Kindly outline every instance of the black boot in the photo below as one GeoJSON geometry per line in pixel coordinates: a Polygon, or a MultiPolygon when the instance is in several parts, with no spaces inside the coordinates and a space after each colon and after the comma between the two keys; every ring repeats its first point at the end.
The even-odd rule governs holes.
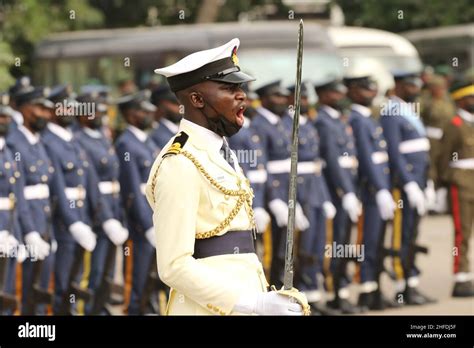
{"type": "Polygon", "coordinates": [[[397,293],[395,300],[395,301],[399,303],[399,301],[400,295],[404,305],[422,305],[436,302],[437,301],[427,296],[422,294],[418,291],[416,287],[406,287],[405,291],[397,293]]]}
{"type": "Polygon", "coordinates": [[[351,303],[346,299],[337,298],[333,300],[328,302],[327,303],[328,307],[339,310],[344,314],[359,314],[363,311],[358,306],[354,305],[351,303]]]}
{"type": "Polygon", "coordinates": [[[373,306],[374,296],[374,292],[366,292],[364,293],[360,293],[357,304],[361,309],[363,311],[367,311],[373,306]]]}
{"type": "Polygon", "coordinates": [[[474,286],[472,281],[467,281],[463,282],[456,282],[453,289],[452,294],[453,297],[474,297],[474,286]]]}
{"type": "Polygon", "coordinates": [[[372,293],[373,299],[373,300],[370,307],[368,308],[371,310],[383,310],[387,308],[397,308],[403,306],[397,301],[392,301],[383,295],[379,288],[372,293]]]}
{"type": "Polygon", "coordinates": [[[318,301],[316,302],[309,303],[309,304],[311,308],[311,314],[316,316],[320,315],[323,316],[327,316],[340,315],[341,313],[342,312],[336,309],[331,309],[330,307],[326,306],[318,301]]]}

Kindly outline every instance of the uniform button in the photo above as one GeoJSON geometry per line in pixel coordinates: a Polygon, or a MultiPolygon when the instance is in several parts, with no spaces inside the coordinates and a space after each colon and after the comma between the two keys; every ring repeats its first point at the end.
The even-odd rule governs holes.
{"type": "Polygon", "coordinates": [[[261,156],[262,154],[262,152],[259,148],[256,152],[257,156],[261,156]]]}
{"type": "Polygon", "coordinates": [[[34,166],[30,166],[29,170],[30,168],[30,172],[34,172],[32,173],[36,172],[36,166],[32,165],[34,166]]]}
{"type": "Polygon", "coordinates": [[[105,157],[103,157],[102,159],[101,157],[101,162],[102,164],[106,164],[108,161],[109,160],[105,157]]]}
{"type": "Polygon", "coordinates": [[[46,175],[42,175],[41,178],[42,181],[45,182],[48,180],[48,176],[46,175]]]}
{"type": "Polygon", "coordinates": [[[301,184],[302,183],[304,183],[304,178],[302,177],[298,177],[297,180],[297,182],[301,184]]]}
{"type": "Polygon", "coordinates": [[[15,184],[16,180],[14,177],[10,177],[9,180],[10,184],[15,184]]]}
{"type": "Polygon", "coordinates": [[[224,196],[225,200],[229,200],[230,196],[228,195],[226,195],[224,196]]]}
{"type": "Polygon", "coordinates": [[[413,169],[413,165],[412,164],[408,164],[407,163],[406,168],[408,171],[412,171],[413,169]]]}
{"type": "Polygon", "coordinates": [[[84,161],[83,164],[83,165],[86,169],[89,165],[88,161],[84,161]]]}
{"type": "Polygon", "coordinates": [[[381,148],[385,148],[387,145],[386,141],[385,140],[381,140],[379,143],[379,145],[381,148]]]}
{"type": "Polygon", "coordinates": [[[211,309],[214,307],[210,304],[207,304],[207,308],[211,309]]]}
{"type": "Polygon", "coordinates": [[[77,202],[77,206],[80,208],[82,208],[84,204],[85,203],[81,200],[78,200],[77,202]]]}
{"type": "Polygon", "coordinates": [[[254,143],[258,143],[259,141],[260,140],[258,135],[253,135],[251,138],[254,143]]]}
{"type": "Polygon", "coordinates": [[[82,176],[84,173],[82,168],[80,168],[77,170],[77,174],[80,176],[82,176]]]}
{"type": "Polygon", "coordinates": [[[113,148],[110,148],[108,152],[108,153],[112,155],[116,153],[115,152],[113,148]]]}
{"type": "Polygon", "coordinates": [[[37,163],[37,165],[41,166],[44,162],[43,160],[38,160],[37,163]]]}
{"type": "Polygon", "coordinates": [[[145,160],[144,163],[145,166],[148,167],[151,165],[151,162],[147,160],[145,160]]]}
{"type": "Polygon", "coordinates": [[[280,185],[280,184],[279,180],[273,180],[272,184],[274,188],[275,187],[279,187],[280,185]]]}
{"type": "Polygon", "coordinates": [[[213,308],[214,312],[219,312],[219,309],[216,307],[213,308]]]}
{"type": "Polygon", "coordinates": [[[44,209],[43,209],[45,213],[49,213],[50,211],[50,207],[48,206],[44,206],[44,209]]]}
{"type": "Polygon", "coordinates": [[[67,169],[72,169],[74,166],[75,165],[71,162],[68,162],[66,165],[67,169]]]}
{"type": "Polygon", "coordinates": [[[10,169],[11,168],[11,164],[8,162],[6,162],[4,166],[6,170],[7,169],[10,169]]]}
{"type": "Polygon", "coordinates": [[[300,141],[301,144],[306,144],[307,143],[307,139],[305,138],[301,138],[300,141]]]}
{"type": "Polygon", "coordinates": [[[50,173],[54,173],[55,169],[53,166],[49,166],[48,171],[50,173]]]}
{"type": "Polygon", "coordinates": [[[15,171],[14,176],[16,177],[14,178],[19,178],[21,176],[19,171],[15,171]]]}
{"type": "Polygon", "coordinates": [[[383,128],[379,126],[377,127],[376,128],[376,134],[380,134],[379,135],[383,133],[383,128]]]}

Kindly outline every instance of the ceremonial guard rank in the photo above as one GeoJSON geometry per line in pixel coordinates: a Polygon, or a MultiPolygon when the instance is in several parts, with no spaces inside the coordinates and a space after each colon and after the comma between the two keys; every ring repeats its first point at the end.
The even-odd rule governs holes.
{"type": "Polygon", "coordinates": [[[169,140],[177,134],[179,126],[179,122],[182,117],[179,113],[179,105],[175,95],[169,88],[168,86],[161,86],[152,91],[151,97],[151,102],[158,108],[155,112],[155,121],[150,136],[157,146],[161,149],[167,144],[169,140]]]}
{"type": "Polygon", "coordinates": [[[153,221],[156,234],[157,260],[160,277],[171,289],[168,314],[270,314],[274,313],[302,315],[301,304],[290,302],[288,296],[299,296],[304,306],[306,300],[296,290],[285,292],[267,291],[267,285],[261,264],[256,256],[253,245],[255,224],[252,206],[253,193],[249,182],[245,177],[234,153],[229,151],[227,142],[223,136],[233,136],[244,123],[245,94],[238,84],[253,80],[241,71],[237,64],[236,52],[239,45],[239,39],[233,39],[225,45],[212,49],[195,53],[170,66],[155,71],[166,76],[170,86],[186,109],[185,119],[181,120],[179,134],[167,144],[154,163],[147,185],[147,199],[153,210],[153,221]],[[222,150],[233,157],[231,164],[222,154],[222,150]]]}
{"type": "Polygon", "coordinates": [[[53,213],[54,227],[54,233],[58,243],[55,266],[55,292],[56,296],[53,308],[54,314],[70,314],[78,299],[89,301],[93,294],[86,289],[82,289],[79,284],[85,251],[92,252],[96,245],[96,235],[90,227],[96,224],[103,224],[112,218],[108,205],[104,204],[98,186],[99,181],[94,170],[91,170],[91,165],[87,155],[73,135],[72,126],[75,117],[68,114],[64,107],[69,108],[76,102],[71,97],[71,92],[67,86],[57,86],[51,93],[49,97],[55,104],[55,108],[51,112],[53,117],[42,134],[42,138],[49,156],[53,162],[58,179],[55,183],[52,194],[55,208],[53,213]]]}
{"type": "Polygon", "coordinates": [[[421,88],[421,81],[416,74],[397,70],[394,74],[396,84],[395,95],[390,98],[381,110],[381,123],[386,141],[389,155],[390,167],[394,188],[394,199],[398,202],[401,198],[404,207],[395,211],[393,245],[394,249],[400,249],[401,258],[395,258],[394,267],[397,280],[397,290],[396,301],[409,304],[424,304],[433,300],[418,292],[417,287],[419,283],[419,271],[415,264],[416,251],[421,250],[416,244],[419,217],[426,213],[426,203],[424,190],[426,186],[429,163],[429,152],[430,146],[424,127],[416,113],[415,102],[421,88]]]}
{"type": "Polygon", "coordinates": [[[379,282],[385,253],[384,245],[385,229],[385,221],[393,219],[395,207],[395,203],[392,197],[391,192],[389,161],[386,142],[383,135],[383,130],[378,121],[373,116],[370,108],[373,100],[377,93],[377,85],[369,76],[345,77],[345,83],[348,88],[348,96],[353,103],[351,107],[350,122],[355,137],[359,167],[359,187],[360,195],[363,206],[363,215],[359,225],[362,235],[361,241],[365,249],[364,259],[360,266],[361,293],[358,302],[359,306],[369,309],[382,309],[390,302],[382,296],[379,282]]]}
{"type": "Polygon", "coordinates": [[[131,295],[128,310],[130,315],[144,314],[144,308],[141,302],[147,300],[144,293],[151,264],[154,265],[155,241],[151,209],[146,200],[145,193],[145,186],[154,160],[159,153],[159,149],[145,131],[151,127],[153,120],[153,114],[156,110],[155,106],[148,101],[150,96],[149,91],[142,91],[136,94],[125,96],[118,100],[119,107],[128,125],[126,129],[117,140],[115,146],[120,165],[120,172],[119,179],[128,228],[133,245],[133,262],[131,295]]]}
{"type": "MultiPolygon", "coordinates": [[[[337,211],[332,203],[325,179],[322,173],[323,162],[320,156],[319,137],[317,130],[307,116],[309,106],[306,85],[301,86],[301,98],[298,155],[297,199],[309,221],[309,228],[299,235],[298,257],[296,277],[299,290],[304,292],[310,304],[316,312],[323,314],[336,314],[320,304],[322,296],[321,292],[322,288],[317,279],[317,275],[323,273],[323,264],[326,241],[326,219],[333,219],[337,211]]],[[[282,119],[285,129],[291,129],[293,121],[293,111],[289,111],[282,119]]],[[[288,88],[292,94],[289,98],[289,104],[294,106],[294,97],[295,85],[288,88]]]]}
{"type": "Polygon", "coordinates": [[[51,101],[47,100],[48,89],[40,87],[35,88],[31,87],[17,95],[16,106],[21,112],[23,116],[23,124],[19,124],[9,134],[7,142],[15,156],[18,169],[23,176],[24,186],[24,195],[31,218],[35,225],[35,231],[23,236],[26,244],[31,247],[30,257],[26,259],[22,265],[22,315],[45,314],[45,308],[43,304],[50,304],[53,296],[48,291],[49,284],[54,264],[54,253],[57,246],[54,236],[52,224],[52,213],[50,195],[50,188],[55,177],[53,165],[40,138],[40,133],[45,127],[49,118],[49,108],[53,106],[51,101]]]}
{"type": "Polygon", "coordinates": [[[24,185],[22,176],[18,168],[13,154],[7,145],[5,137],[8,133],[13,111],[8,105],[8,95],[4,94],[0,96],[0,249],[1,254],[0,261],[0,314],[13,314],[17,307],[17,300],[15,296],[16,290],[16,268],[17,262],[22,263],[27,256],[27,251],[22,243],[22,232],[26,233],[35,233],[31,218],[23,194],[24,185]]]}
{"type": "MultiPolygon", "coordinates": [[[[326,164],[324,171],[333,203],[337,210],[333,224],[333,243],[337,245],[346,245],[350,243],[351,221],[356,223],[361,211],[359,200],[356,195],[356,185],[358,164],[354,140],[351,128],[341,111],[343,108],[341,104],[347,90],[340,80],[332,79],[323,83],[317,84],[315,88],[318,96],[320,105],[315,125],[320,136],[321,155],[326,164]]],[[[334,280],[335,300],[327,304],[336,309],[340,309],[344,313],[357,313],[359,309],[350,304],[348,300],[349,295],[347,287],[350,281],[346,273],[346,259],[337,257],[331,260],[331,272],[334,280]]]]}
{"type": "MultiPolygon", "coordinates": [[[[286,233],[288,221],[288,201],[291,143],[291,127],[285,127],[281,119],[287,110],[287,98],[290,92],[281,86],[281,81],[277,80],[262,86],[255,91],[259,95],[262,106],[256,109],[257,114],[254,116],[251,126],[259,137],[267,160],[267,170],[268,174],[267,187],[267,203],[272,216],[272,259],[270,275],[270,282],[278,287],[283,284],[284,264],[286,245],[286,233]]],[[[298,230],[302,231],[307,229],[309,225],[308,220],[304,215],[300,204],[297,204],[296,213],[296,226],[298,230]]]]}
{"type": "Polygon", "coordinates": [[[75,136],[78,142],[87,154],[90,162],[91,168],[99,179],[98,188],[103,199],[103,203],[107,205],[112,215],[110,220],[103,226],[97,221],[92,227],[97,236],[97,244],[91,258],[91,271],[88,280],[88,288],[94,291],[94,301],[89,303],[86,309],[86,314],[99,314],[103,312],[108,313],[105,305],[110,296],[113,285],[112,281],[115,262],[116,246],[121,246],[128,237],[128,232],[122,225],[124,212],[121,202],[119,176],[119,160],[111,143],[102,130],[102,122],[107,110],[106,99],[100,96],[96,90],[90,93],[81,95],[76,99],[80,104],[94,106],[95,113],[92,117],[86,114],[78,117],[80,127],[75,136]]]}
{"type": "Polygon", "coordinates": [[[454,225],[455,234],[454,241],[456,246],[453,250],[455,283],[452,294],[455,297],[470,297],[474,296],[473,274],[469,267],[469,241],[472,235],[474,211],[474,84],[466,82],[458,82],[451,88],[451,96],[458,107],[456,115],[444,129],[439,166],[439,173],[442,173],[441,179],[444,184],[449,185],[450,195],[449,194],[454,225]]]}

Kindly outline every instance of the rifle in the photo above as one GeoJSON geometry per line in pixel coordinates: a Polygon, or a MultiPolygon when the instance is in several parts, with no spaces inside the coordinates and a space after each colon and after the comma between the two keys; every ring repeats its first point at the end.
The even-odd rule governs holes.
{"type": "Polygon", "coordinates": [[[156,250],[153,254],[148,269],[148,274],[144,289],[140,303],[140,314],[145,315],[148,310],[148,305],[151,305],[153,312],[157,314],[161,312],[153,300],[152,296],[155,292],[160,290],[164,285],[161,281],[158,275],[156,260],[156,250]]]}

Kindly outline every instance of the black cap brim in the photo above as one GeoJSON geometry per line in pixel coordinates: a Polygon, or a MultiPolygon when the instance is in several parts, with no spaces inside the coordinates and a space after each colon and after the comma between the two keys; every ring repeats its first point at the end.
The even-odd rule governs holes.
{"type": "Polygon", "coordinates": [[[255,78],[254,78],[247,74],[241,71],[237,71],[221,76],[211,77],[207,80],[226,83],[237,84],[255,81],[255,78]]]}

